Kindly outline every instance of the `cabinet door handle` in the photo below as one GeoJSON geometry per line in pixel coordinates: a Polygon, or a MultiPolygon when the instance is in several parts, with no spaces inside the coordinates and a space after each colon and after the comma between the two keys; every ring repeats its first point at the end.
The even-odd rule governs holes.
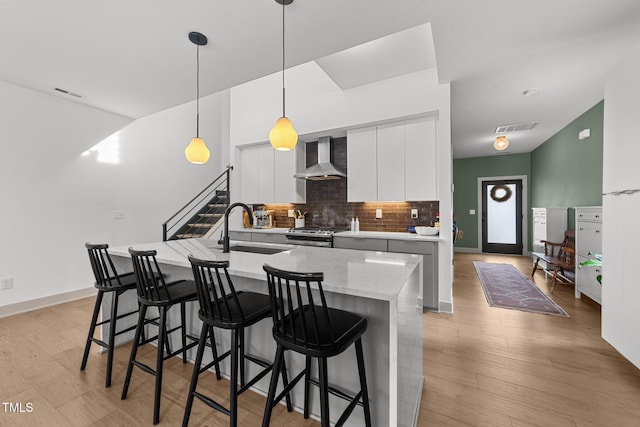
{"type": "Polygon", "coordinates": [[[600,230],[595,230],[596,233],[600,233],[600,230]]]}

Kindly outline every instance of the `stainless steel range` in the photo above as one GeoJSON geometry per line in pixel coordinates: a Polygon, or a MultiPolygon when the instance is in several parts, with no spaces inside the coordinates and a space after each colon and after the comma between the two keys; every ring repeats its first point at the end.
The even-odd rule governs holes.
{"type": "Polygon", "coordinates": [[[346,228],[326,227],[306,226],[308,227],[292,228],[286,233],[286,238],[293,244],[310,246],[333,247],[333,232],[346,230],[346,228]]]}

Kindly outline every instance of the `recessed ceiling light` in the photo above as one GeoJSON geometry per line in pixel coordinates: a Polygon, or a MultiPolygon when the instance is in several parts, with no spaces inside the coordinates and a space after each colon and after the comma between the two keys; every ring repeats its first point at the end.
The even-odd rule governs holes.
{"type": "Polygon", "coordinates": [[[532,89],[528,89],[522,92],[522,95],[527,96],[532,96],[536,95],[541,91],[537,88],[530,88],[532,89]]]}

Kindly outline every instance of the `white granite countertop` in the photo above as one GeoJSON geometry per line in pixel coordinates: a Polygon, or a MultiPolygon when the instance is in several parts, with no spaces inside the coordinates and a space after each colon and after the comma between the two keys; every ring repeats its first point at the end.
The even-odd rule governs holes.
{"type": "Polygon", "coordinates": [[[407,232],[388,232],[366,231],[353,232],[349,231],[342,232],[334,233],[334,237],[370,238],[381,239],[416,241],[429,241],[438,242],[442,240],[439,235],[431,236],[425,236],[407,232]]]}
{"type": "MultiPolygon", "coordinates": [[[[325,278],[323,284],[325,290],[350,295],[390,301],[395,300],[413,271],[421,262],[422,256],[418,255],[303,246],[297,246],[250,242],[231,242],[231,246],[236,245],[282,248],[286,251],[270,255],[236,251],[224,254],[217,242],[211,239],[185,239],[143,244],[131,245],[136,250],[156,250],[158,262],[185,267],[190,267],[187,256],[191,254],[204,259],[229,260],[230,264],[229,271],[232,275],[262,280],[266,280],[266,274],[262,268],[263,264],[267,263],[273,267],[291,271],[312,272],[324,272],[325,278]]],[[[109,252],[114,255],[129,257],[128,246],[110,248],[109,252]]]]}

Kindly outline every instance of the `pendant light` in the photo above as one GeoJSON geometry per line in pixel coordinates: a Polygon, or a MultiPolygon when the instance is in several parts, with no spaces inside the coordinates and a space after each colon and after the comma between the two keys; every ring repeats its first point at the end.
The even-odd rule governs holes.
{"type": "Polygon", "coordinates": [[[277,3],[282,5],[282,116],[276,122],[269,134],[269,139],[273,148],[280,151],[289,151],[294,148],[298,140],[298,135],[285,113],[285,11],[285,5],[291,4],[294,0],[275,0],[277,3]]]}
{"type": "Polygon", "coordinates": [[[197,66],[196,81],[196,90],[197,94],[196,103],[196,135],[185,149],[185,155],[188,161],[194,164],[204,164],[209,160],[210,152],[203,139],[199,137],[199,47],[206,45],[208,41],[206,36],[198,32],[191,32],[189,35],[189,40],[197,46],[196,61],[197,66]]]}
{"type": "Polygon", "coordinates": [[[509,142],[505,135],[499,135],[495,140],[493,145],[496,150],[501,151],[505,150],[509,146],[509,142]]]}

